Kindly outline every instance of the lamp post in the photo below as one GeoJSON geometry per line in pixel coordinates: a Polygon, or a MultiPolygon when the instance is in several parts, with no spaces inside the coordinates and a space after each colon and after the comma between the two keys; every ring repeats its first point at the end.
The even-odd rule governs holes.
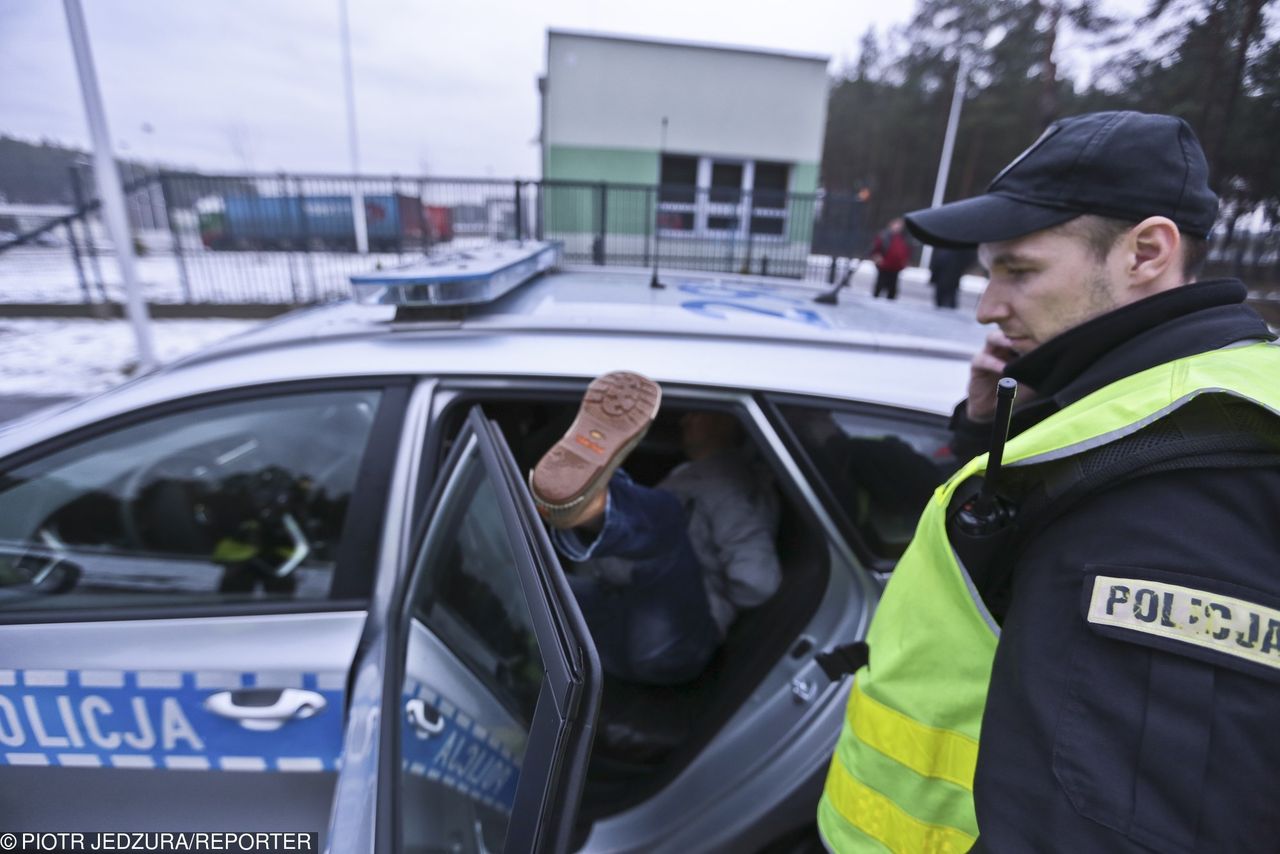
{"type": "MultiPolygon", "coordinates": [[[[1002,40],[1006,32],[1006,27],[996,26],[986,32],[980,41],[967,39],[962,40],[958,47],[957,72],[935,187],[931,207],[939,207],[943,201],[952,160],[959,120],[967,87],[968,77],[977,51],[989,49],[1002,40]]],[[[921,254],[921,266],[928,269],[932,261],[933,247],[926,245],[921,254]]]]}
{"type": "Polygon", "coordinates": [[[134,331],[137,345],[139,372],[146,372],[157,366],[147,307],[141,295],[132,240],[129,230],[119,173],[113,158],[105,114],[89,44],[87,27],[79,0],[64,0],[64,8],[93,147],[95,178],[108,231],[114,244],[126,296],[126,312],[134,331]]]}
{"type": "Polygon", "coordinates": [[[368,254],[368,242],[367,225],[363,191],[359,177],[359,157],[353,77],[350,42],[350,32],[347,0],[339,0],[340,22],[349,149],[351,168],[353,179],[352,203],[355,238],[358,253],[362,255],[368,254]]]}
{"type": "Polygon", "coordinates": [[[663,116],[661,120],[661,126],[659,148],[659,168],[658,185],[655,193],[656,197],[654,206],[655,218],[654,228],[655,250],[653,270],[650,282],[650,289],[662,289],[666,287],[659,279],[659,265],[661,230],[661,218],[662,164],[665,154],[668,124],[668,116],[663,116]]]}
{"type": "MultiPolygon", "coordinates": [[[[954,151],[955,138],[966,89],[969,66],[968,52],[961,47],[957,68],[957,73],[936,181],[931,206],[936,208],[942,204],[954,151]]],[[[933,249],[932,245],[925,245],[921,255],[921,266],[928,269],[931,264],[933,249]]]]}

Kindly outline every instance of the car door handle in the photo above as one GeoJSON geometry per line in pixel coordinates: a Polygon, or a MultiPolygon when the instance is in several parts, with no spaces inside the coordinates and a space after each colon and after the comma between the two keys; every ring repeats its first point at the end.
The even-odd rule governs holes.
{"type": "Polygon", "coordinates": [[[217,715],[238,721],[243,728],[255,731],[274,731],[291,721],[309,718],[319,713],[328,703],[318,692],[293,688],[279,689],[246,689],[218,692],[208,697],[204,704],[207,710],[217,715]]]}
{"type": "Polygon", "coordinates": [[[409,699],[404,708],[417,736],[424,739],[429,738],[442,732],[445,726],[445,721],[439,711],[425,701],[419,698],[409,699]]]}

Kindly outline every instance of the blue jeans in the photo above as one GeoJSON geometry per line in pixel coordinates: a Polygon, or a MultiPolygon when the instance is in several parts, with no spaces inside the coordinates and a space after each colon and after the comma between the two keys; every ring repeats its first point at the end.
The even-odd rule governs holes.
{"type": "Polygon", "coordinates": [[[603,526],[593,542],[584,542],[576,531],[552,530],[552,541],[563,555],[575,561],[604,557],[627,558],[633,566],[629,583],[615,585],[598,578],[570,573],[568,580],[592,634],[604,671],[623,679],[654,684],[676,684],[694,679],[702,672],[719,643],[719,634],[711,614],[701,567],[689,541],[684,510],[674,493],[637,485],[620,469],[611,478],[603,526]]]}

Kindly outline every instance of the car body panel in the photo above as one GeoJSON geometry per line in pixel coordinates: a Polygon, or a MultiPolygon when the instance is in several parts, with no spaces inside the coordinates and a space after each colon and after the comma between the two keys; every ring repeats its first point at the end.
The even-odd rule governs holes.
{"type": "Polygon", "coordinates": [[[0,429],[0,456],[42,434],[54,435],[121,411],[199,393],[249,385],[339,376],[414,375],[504,375],[521,365],[520,374],[585,378],[618,366],[645,372],[659,381],[790,392],[869,401],[926,412],[949,413],[967,377],[968,360],[984,339],[984,329],[966,316],[854,295],[835,308],[812,303],[814,290],[789,281],[675,272],[664,274],[666,289],[650,290],[647,277],[634,270],[583,268],[552,273],[489,305],[471,309],[463,319],[396,323],[394,307],[357,305],[348,301],[294,312],[90,399],[41,412],[0,429]],[[772,358],[756,359],[762,346],[770,346],[772,358]]]}
{"type": "Polygon", "coordinates": [[[264,354],[251,352],[222,361],[180,365],[65,409],[40,414],[0,434],[0,456],[117,415],[199,394],[284,382],[400,374],[497,377],[518,375],[537,377],[588,378],[608,370],[624,368],[639,371],[661,383],[692,383],[714,387],[783,392],[870,402],[941,415],[949,413],[955,402],[954,393],[940,394],[938,388],[962,388],[968,377],[968,360],[865,350],[841,346],[818,346],[788,343],[769,348],[770,358],[761,360],[761,343],[744,339],[713,342],[678,337],[638,336],[621,342],[616,333],[494,335],[455,330],[416,334],[407,331],[376,340],[297,346],[264,354]]]}
{"type": "MultiPolygon", "coordinates": [[[[611,369],[633,369],[663,383],[665,399],[689,408],[702,402],[731,409],[743,419],[790,500],[826,540],[829,572],[813,613],[797,638],[806,651],[780,657],[695,758],[643,801],[594,821],[584,851],[742,850],[766,841],[759,833],[790,830],[807,815],[809,791],[837,736],[847,689],[818,672],[813,653],[864,636],[884,579],[852,550],[798,457],[764,394],[784,395],[790,400],[864,403],[903,422],[924,417],[942,426],[967,378],[971,354],[984,339],[981,326],[953,313],[849,295],[836,308],[813,304],[814,289],[788,281],[663,270],[664,289],[651,289],[647,274],[603,267],[553,272],[484,307],[397,320],[394,307],[339,303],[296,312],[97,396],[38,414],[0,430],[0,464],[25,459],[149,412],[186,407],[206,396],[244,397],[281,391],[377,384],[379,378],[412,384],[390,470],[388,511],[379,521],[379,556],[367,603],[308,603],[307,612],[191,618],[0,624],[10,687],[22,687],[28,670],[56,683],[49,671],[109,670],[149,672],[154,683],[212,669],[254,686],[267,660],[273,687],[321,688],[328,709],[347,713],[340,729],[325,729],[326,745],[341,738],[342,772],[332,751],[307,766],[319,778],[285,814],[314,821],[316,799],[331,798],[329,846],[334,851],[378,851],[386,842],[386,792],[402,758],[386,754],[386,731],[410,698],[396,684],[394,610],[401,607],[430,490],[443,488],[436,470],[446,417],[454,404],[552,390],[566,399],[592,377],[611,369]]],[[[463,712],[467,727],[478,717],[501,718],[430,631],[415,625],[409,655],[436,678],[428,688],[463,712]]],[[[469,831],[489,810],[515,808],[514,794],[500,787],[460,820],[456,831],[475,851],[485,848],[483,836],[469,831]]],[[[172,794],[206,799],[218,791],[213,771],[192,772],[172,794]]],[[[111,768],[88,768],[72,789],[87,798],[111,768]]],[[[62,711],[53,694],[35,699],[37,710],[62,711]]],[[[129,792],[164,792],[135,776],[129,792]]],[[[243,788],[261,801],[272,796],[255,781],[243,788]]],[[[41,820],[48,826],[63,805],[53,801],[41,820]]],[[[189,818],[194,807],[180,806],[171,815],[189,818]]],[[[470,796],[460,777],[455,791],[470,796]]]]}
{"type": "Polygon", "coordinates": [[[121,824],[159,830],[213,830],[225,824],[226,814],[209,806],[243,810],[255,829],[295,830],[297,821],[313,827],[327,815],[342,745],[345,682],[366,617],[361,610],[329,613],[0,625],[0,644],[7,667],[0,674],[0,762],[5,782],[0,808],[6,827],[38,831],[52,826],[83,831],[121,824]],[[282,723],[276,731],[255,731],[211,711],[210,698],[247,689],[293,689],[318,699],[315,714],[282,723]],[[268,795],[279,809],[261,816],[253,807],[268,795]],[[103,790],[130,792],[129,799],[101,798],[103,790]],[[279,776],[288,774],[291,785],[280,787],[279,776]]]}

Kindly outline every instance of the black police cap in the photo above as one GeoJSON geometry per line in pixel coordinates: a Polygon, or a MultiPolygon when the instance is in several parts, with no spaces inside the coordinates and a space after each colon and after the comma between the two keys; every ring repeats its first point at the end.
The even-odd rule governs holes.
{"type": "Polygon", "coordinates": [[[947,247],[961,247],[1013,239],[1066,222],[1086,213],[1136,222],[1156,214],[1171,219],[1185,234],[1207,238],[1217,216],[1219,200],[1209,187],[1207,162],[1198,140],[1187,122],[1172,116],[1125,111],[1092,113],[1059,120],[997,175],[984,195],[907,214],[905,218],[912,233],[924,243],[947,247]]]}

